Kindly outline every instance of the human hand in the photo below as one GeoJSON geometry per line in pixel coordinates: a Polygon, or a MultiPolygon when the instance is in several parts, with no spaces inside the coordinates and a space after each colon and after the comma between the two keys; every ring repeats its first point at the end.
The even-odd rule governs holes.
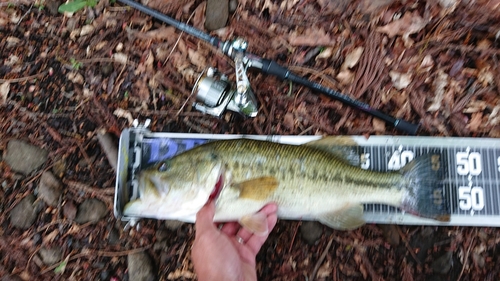
{"type": "MultiPolygon", "coordinates": [[[[215,213],[215,206],[214,202],[209,202],[198,212],[196,220],[196,233],[192,251],[192,258],[195,270],[200,281],[225,280],[237,281],[257,280],[256,271],[256,256],[269,234],[261,236],[255,235],[243,228],[236,222],[225,223],[220,230],[213,222],[213,218],[215,213]]],[[[271,203],[261,209],[259,213],[266,214],[269,232],[273,229],[277,221],[277,204],[271,203]]]]}

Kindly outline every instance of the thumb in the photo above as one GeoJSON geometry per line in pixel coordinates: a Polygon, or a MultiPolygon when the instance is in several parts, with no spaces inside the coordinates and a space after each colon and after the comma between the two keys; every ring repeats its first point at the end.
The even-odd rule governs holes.
{"type": "Polygon", "coordinates": [[[206,205],[202,207],[196,216],[196,220],[195,224],[197,233],[205,231],[215,227],[213,223],[213,219],[215,212],[215,204],[213,201],[209,201],[206,205]]]}

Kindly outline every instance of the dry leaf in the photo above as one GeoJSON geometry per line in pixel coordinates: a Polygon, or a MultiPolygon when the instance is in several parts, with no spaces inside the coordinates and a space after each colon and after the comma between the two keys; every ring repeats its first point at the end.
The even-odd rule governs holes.
{"type": "Polygon", "coordinates": [[[80,73],[72,71],[67,74],[67,79],[76,84],[78,84],[82,85],[84,82],[84,78],[80,73]]]}
{"type": "Polygon", "coordinates": [[[333,54],[333,48],[331,47],[327,47],[329,48],[326,48],[322,51],[316,56],[316,60],[321,59],[326,59],[330,58],[333,54]]]}
{"type": "Polygon", "coordinates": [[[347,85],[351,83],[354,79],[354,73],[351,71],[347,69],[348,70],[344,70],[340,71],[336,77],[337,80],[343,85],[347,85]]]}
{"type": "Polygon", "coordinates": [[[477,132],[483,122],[482,123],[483,116],[482,112],[477,112],[473,114],[472,115],[471,119],[469,123],[466,127],[471,131],[473,132],[477,132]]]}
{"type": "Polygon", "coordinates": [[[402,35],[406,47],[410,47],[414,42],[409,37],[410,35],[418,32],[423,29],[427,25],[427,21],[420,16],[417,11],[414,12],[406,12],[403,17],[384,26],[376,29],[376,31],[381,32],[387,34],[391,38],[397,35],[402,35]]]}
{"type": "Polygon", "coordinates": [[[434,81],[433,85],[434,89],[434,98],[432,104],[428,107],[427,111],[433,112],[439,110],[444,96],[446,86],[448,85],[448,75],[441,70],[439,70],[437,77],[434,81]]]}
{"type": "Polygon", "coordinates": [[[0,105],[2,105],[6,103],[7,101],[8,95],[10,91],[10,84],[9,82],[5,82],[1,85],[0,86],[0,105]]]}
{"type": "Polygon", "coordinates": [[[93,25],[85,25],[81,28],[80,32],[80,36],[83,36],[91,34],[94,30],[95,29],[93,25]]]}
{"type": "Polygon", "coordinates": [[[423,59],[420,65],[420,70],[427,72],[429,72],[432,68],[434,66],[434,62],[432,56],[430,55],[426,55],[423,59]]]}
{"type": "Polygon", "coordinates": [[[385,122],[377,118],[373,118],[372,120],[372,124],[375,131],[379,133],[384,133],[386,129],[386,127],[385,122]]]}
{"type": "Polygon", "coordinates": [[[207,67],[207,65],[206,58],[198,52],[194,50],[190,49],[188,51],[188,56],[191,62],[192,63],[201,69],[203,69],[207,67]]]}
{"type": "Polygon", "coordinates": [[[117,62],[122,64],[126,64],[128,61],[128,56],[126,54],[122,53],[121,53],[117,52],[119,53],[114,53],[112,56],[113,59],[117,62]]]}
{"type": "Polygon", "coordinates": [[[143,33],[143,36],[141,36],[141,39],[147,39],[160,41],[172,39],[176,37],[175,28],[170,26],[166,27],[162,26],[162,27],[143,33]]]}
{"type": "Polygon", "coordinates": [[[341,67],[341,70],[344,70],[349,69],[357,65],[364,50],[364,47],[358,47],[353,50],[346,56],[344,61],[341,67]]]}
{"type": "Polygon", "coordinates": [[[393,85],[397,90],[401,90],[405,88],[410,84],[412,80],[411,81],[412,78],[410,73],[406,73],[404,74],[394,71],[391,70],[389,73],[389,77],[390,76],[393,83],[393,85]]]}
{"type": "Polygon", "coordinates": [[[112,113],[119,118],[125,118],[129,121],[129,125],[131,126],[134,120],[131,113],[130,112],[120,108],[118,108],[112,113]]]}
{"type": "Polygon", "coordinates": [[[487,87],[488,85],[492,85],[494,82],[494,75],[491,71],[490,67],[489,65],[480,69],[479,73],[478,74],[478,80],[482,85],[483,87],[487,87]]]}
{"type": "Polygon", "coordinates": [[[324,30],[323,28],[316,28],[312,27],[314,28],[309,28],[305,30],[303,34],[299,35],[295,32],[288,37],[288,41],[290,45],[295,46],[330,46],[335,45],[335,40],[330,37],[324,30]]]}
{"type": "Polygon", "coordinates": [[[495,126],[500,124],[500,105],[498,105],[494,107],[491,113],[488,118],[487,125],[490,126],[495,126]]]}

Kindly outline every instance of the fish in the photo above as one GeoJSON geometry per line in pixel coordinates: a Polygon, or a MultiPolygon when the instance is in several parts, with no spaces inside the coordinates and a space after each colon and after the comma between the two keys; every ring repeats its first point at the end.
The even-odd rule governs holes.
{"type": "Polygon", "coordinates": [[[363,203],[377,203],[398,207],[404,212],[442,222],[450,221],[450,212],[445,199],[440,175],[436,170],[436,158],[439,154],[431,153],[418,156],[398,171],[382,172],[361,169],[350,148],[333,137],[301,145],[295,145],[241,138],[237,139],[212,141],[196,147],[141,171],[139,175],[139,197],[124,206],[124,216],[177,220],[194,223],[197,212],[210,200],[216,200],[215,222],[239,221],[242,226],[254,233],[262,235],[268,233],[266,218],[257,212],[268,203],[274,202],[278,205],[277,218],[292,220],[316,220],[334,229],[343,230],[353,230],[365,224],[363,217],[363,203]]]}

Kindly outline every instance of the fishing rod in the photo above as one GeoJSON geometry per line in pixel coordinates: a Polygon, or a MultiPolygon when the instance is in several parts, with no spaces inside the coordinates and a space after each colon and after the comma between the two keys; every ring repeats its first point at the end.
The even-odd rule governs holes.
{"type": "Polygon", "coordinates": [[[117,0],[123,3],[176,28],[184,32],[207,42],[220,50],[234,61],[236,77],[236,89],[232,89],[230,83],[224,78],[216,80],[213,76],[217,73],[211,73],[204,77],[199,78],[192,92],[197,92],[197,99],[201,103],[195,103],[194,107],[198,110],[216,116],[221,116],[226,109],[238,112],[249,117],[256,117],[258,110],[257,101],[250,85],[246,72],[247,68],[256,69],[265,74],[273,75],[283,80],[287,80],[307,87],[383,120],[397,129],[412,135],[416,134],[419,125],[396,118],[371,107],[367,104],[349,97],[339,92],[295,74],[288,69],[271,60],[262,58],[246,52],[248,44],[243,38],[238,38],[232,41],[223,41],[189,25],[183,23],[157,11],[132,0],[117,0]]]}

